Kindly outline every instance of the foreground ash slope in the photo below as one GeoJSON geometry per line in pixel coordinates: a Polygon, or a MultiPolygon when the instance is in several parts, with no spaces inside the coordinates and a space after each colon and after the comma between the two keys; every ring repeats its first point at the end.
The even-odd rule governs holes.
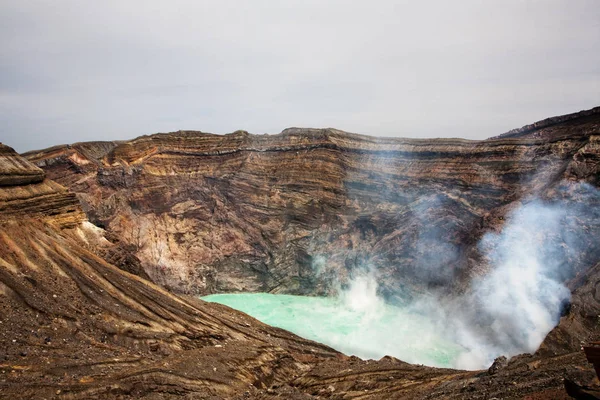
{"type": "MultiPolygon", "coordinates": [[[[155,282],[175,292],[195,294],[240,291],[322,294],[331,292],[335,277],[343,283],[353,271],[373,265],[380,273],[380,290],[388,296],[406,296],[406,292],[435,288],[452,293],[485,267],[476,245],[484,232],[502,226],[504,216],[529,195],[552,199],[560,183],[582,181],[599,185],[600,107],[586,112],[550,119],[489,140],[435,139],[424,140],[368,137],[329,129],[288,129],[278,135],[251,135],[242,131],[223,136],[197,132],[181,132],[145,136],[126,142],[94,142],[63,146],[26,154],[29,160],[45,170],[48,176],[76,193],[91,221],[112,233],[123,251],[140,259],[144,271],[155,282]]],[[[591,254],[573,265],[575,273],[587,269],[598,254],[591,254]]],[[[595,242],[594,231],[587,240],[595,242]]]]}

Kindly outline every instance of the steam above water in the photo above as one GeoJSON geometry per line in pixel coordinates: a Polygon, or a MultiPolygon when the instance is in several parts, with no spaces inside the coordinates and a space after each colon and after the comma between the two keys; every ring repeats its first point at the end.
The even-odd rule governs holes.
{"type": "MultiPolygon", "coordinates": [[[[465,292],[457,297],[443,297],[434,293],[424,294],[401,306],[388,305],[378,293],[377,269],[368,267],[354,272],[354,276],[338,293],[337,298],[319,298],[257,294],[251,295],[218,295],[209,299],[230,305],[273,325],[293,331],[301,336],[327,344],[343,352],[366,358],[379,358],[388,354],[408,362],[465,369],[485,369],[500,355],[511,356],[536,350],[547,335],[559,321],[562,312],[570,302],[570,291],[563,283],[574,276],[573,265],[588,249],[583,248],[586,233],[582,220],[593,221],[596,230],[600,216],[569,198],[571,194],[563,196],[566,200],[547,203],[537,200],[526,202],[510,213],[500,231],[487,233],[477,247],[483,258],[481,267],[488,271],[473,279],[465,292]]],[[[570,189],[578,197],[594,196],[593,204],[598,204],[597,190],[588,185],[582,184],[570,189]]],[[[327,268],[319,258],[319,269],[327,268]]],[[[433,265],[431,270],[437,270],[441,265],[433,265]]]]}
{"type": "Polygon", "coordinates": [[[457,340],[472,350],[463,354],[457,362],[458,367],[475,368],[487,365],[498,355],[510,356],[525,352],[534,352],[549,332],[559,321],[562,310],[570,301],[570,291],[562,283],[568,268],[568,249],[560,238],[565,228],[567,213],[561,207],[547,205],[536,201],[525,205],[511,214],[507,224],[500,233],[488,233],[480,244],[481,250],[488,258],[492,267],[491,271],[484,277],[473,281],[472,290],[461,302],[467,305],[472,304],[474,314],[464,313],[459,314],[459,324],[455,324],[457,340]],[[489,326],[489,331],[479,334],[469,331],[470,321],[478,321],[489,326]]]}
{"type": "Polygon", "coordinates": [[[442,323],[438,325],[445,335],[466,348],[457,359],[455,364],[456,368],[475,369],[488,367],[495,357],[502,355],[511,356],[526,352],[534,352],[546,336],[559,321],[562,309],[570,302],[570,291],[562,283],[567,277],[569,251],[574,250],[565,245],[567,214],[563,208],[535,201],[522,206],[509,215],[508,220],[500,233],[487,233],[479,244],[480,250],[489,262],[490,270],[484,277],[474,279],[469,290],[465,295],[446,303],[436,299],[419,299],[413,306],[425,313],[435,316],[442,323]]]}
{"type": "Polygon", "coordinates": [[[425,316],[414,313],[410,309],[392,306],[385,303],[366,287],[377,283],[369,278],[365,277],[357,280],[347,295],[336,298],[281,295],[258,293],[210,295],[202,299],[225,304],[242,311],[268,324],[286,329],[302,337],[326,344],[348,355],[355,355],[365,359],[378,359],[386,355],[392,355],[405,361],[443,367],[451,367],[464,349],[437,334],[435,324],[425,316]],[[358,296],[347,302],[351,297],[352,291],[358,296]],[[363,301],[356,301],[359,296],[363,301]]]}

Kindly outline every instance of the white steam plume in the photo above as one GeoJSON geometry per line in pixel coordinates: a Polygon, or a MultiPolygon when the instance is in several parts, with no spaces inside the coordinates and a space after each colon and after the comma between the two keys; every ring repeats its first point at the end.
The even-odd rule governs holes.
{"type": "MultiPolygon", "coordinates": [[[[487,262],[488,272],[483,276],[473,279],[468,290],[460,296],[452,298],[422,295],[407,306],[412,314],[421,314],[435,325],[436,333],[461,346],[462,350],[452,364],[455,368],[468,369],[486,368],[500,355],[511,356],[536,350],[547,335],[559,321],[562,312],[570,300],[570,291],[564,284],[573,274],[573,264],[587,250],[582,243],[582,238],[589,233],[581,225],[581,221],[591,221],[596,232],[600,220],[581,204],[574,202],[566,195],[566,200],[547,203],[537,200],[526,202],[508,215],[500,233],[487,233],[479,243],[479,250],[487,262]]],[[[350,282],[347,289],[341,291],[340,297],[349,307],[377,310],[382,299],[377,296],[376,274],[372,272],[354,277],[350,282]]],[[[402,358],[403,347],[415,345],[395,340],[394,335],[378,337],[388,354],[402,358]]],[[[594,198],[593,204],[598,203],[598,191],[590,185],[580,184],[573,189],[582,197],[594,198]]],[[[414,329],[423,328],[415,325],[414,329]]]]}
{"type": "Polygon", "coordinates": [[[468,311],[455,314],[458,318],[446,315],[445,320],[458,319],[458,323],[451,321],[450,326],[458,329],[448,333],[454,335],[457,341],[468,349],[457,361],[457,367],[470,369],[484,367],[490,364],[495,357],[502,355],[511,356],[521,353],[535,351],[549,332],[559,321],[562,307],[570,300],[570,292],[561,280],[561,269],[566,263],[565,255],[555,251],[553,247],[565,245],[560,240],[561,232],[565,227],[567,213],[561,207],[548,205],[535,201],[521,207],[510,215],[501,233],[487,233],[480,243],[481,250],[488,259],[492,269],[486,276],[473,281],[471,291],[459,301],[461,306],[468,311]],[[473,330],[473,325],[479,329],[473,330]]]}

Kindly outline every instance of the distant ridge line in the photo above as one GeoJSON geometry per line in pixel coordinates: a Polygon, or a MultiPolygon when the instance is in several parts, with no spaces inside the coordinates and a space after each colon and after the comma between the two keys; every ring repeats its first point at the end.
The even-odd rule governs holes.
{"type": "Polygon", "coordinates": [[[591,109],[581,111],[574,113],[558,116],[550,117],[522,127],[510,130],[508,132],[488,138],[491,139],[498,139],[516,137],[524,135],[543,128],[589,116],[596,114],[600,114],[600,105],[591,109]]]}

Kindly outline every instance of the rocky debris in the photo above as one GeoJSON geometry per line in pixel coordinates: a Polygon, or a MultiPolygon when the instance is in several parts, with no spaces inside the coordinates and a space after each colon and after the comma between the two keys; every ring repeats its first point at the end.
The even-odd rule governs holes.
{"type": "Polygon", "coordinates": [[[598,383],[598,379],[592,371],[579,369],[580,368],[571,368],[565,375],[564,382],[565,390],[569,396],[576,399],[585,400],[595,400],[600,399],[600,384],[598,383]]]}

